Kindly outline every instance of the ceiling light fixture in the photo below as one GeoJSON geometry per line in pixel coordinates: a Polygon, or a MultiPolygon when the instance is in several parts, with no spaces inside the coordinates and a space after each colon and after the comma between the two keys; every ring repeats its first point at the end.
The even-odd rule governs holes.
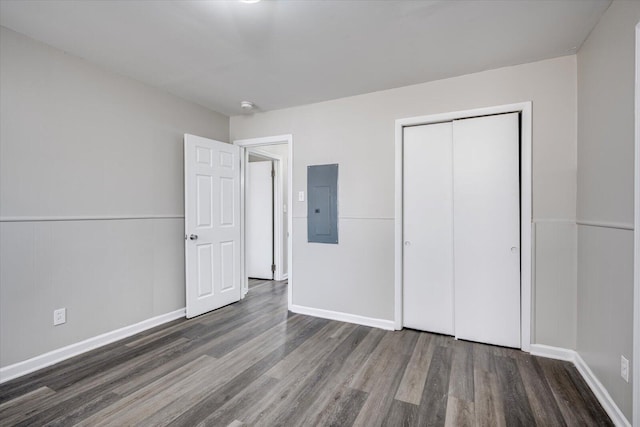
{"type": "Polygon", "coordinates": [[[240,105],[242,109],[247,111],[252,110],[255,106],[256,105],[252,102],[248,101],[241,101],[240,105]]]}

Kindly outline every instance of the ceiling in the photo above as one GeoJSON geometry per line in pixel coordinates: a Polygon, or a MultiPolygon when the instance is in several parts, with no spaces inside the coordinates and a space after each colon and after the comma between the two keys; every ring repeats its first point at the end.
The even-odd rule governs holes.
{"type": "Polygon", "coordinates": [[[514,0],[492,1],[479,0],[401,1],[332,0],[265,0],[251,5],[237,1],[137,0],[123,1],[83,0],[0,0],[0,24],[87,60],[227,115],[242,114],[239,102],[243,100],[253,101],[260,112],[381,90],[575,53],[610,4],[610,0],[514,0]]]}

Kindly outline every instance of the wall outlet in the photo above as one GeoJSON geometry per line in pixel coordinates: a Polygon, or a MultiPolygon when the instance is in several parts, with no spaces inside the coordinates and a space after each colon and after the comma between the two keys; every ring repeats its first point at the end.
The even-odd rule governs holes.
{"type": "Polygon", "coordinates": [[[60,309],[54,310],[54,323],[53,321],[54,326],[66,323],[66,308],[62,308],[60,309]]]}
{"type": "Polygon", "coordinates": [[[621,356],[621,369],[620,374],[623,379],[627,382],[629,382],[629,361],[623,356],[621,356]]]}

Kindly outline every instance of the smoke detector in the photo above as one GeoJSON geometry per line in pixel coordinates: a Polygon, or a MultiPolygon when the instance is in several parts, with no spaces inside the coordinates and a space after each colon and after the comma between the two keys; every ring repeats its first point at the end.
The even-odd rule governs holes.
{"type": "Polygon", "coordinates": [[[248,111],[249,111],[255,108],[255,106],[253,102],[247,101],[241,101],[240,105],[243,110],[248,111]]]}

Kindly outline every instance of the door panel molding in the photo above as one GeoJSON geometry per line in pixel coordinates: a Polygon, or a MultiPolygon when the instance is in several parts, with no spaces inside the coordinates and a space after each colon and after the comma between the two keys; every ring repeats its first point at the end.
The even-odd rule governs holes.
{"type": "Polygon", "coordinates": [[[239,148],[233,145],[192,135],[184,134],[185,234],[185,269],[186,315],[191,318],[239,300],[241,296],[240,265],[240,229],[239,225],[240,205],[240,169],[239,148]]]}

